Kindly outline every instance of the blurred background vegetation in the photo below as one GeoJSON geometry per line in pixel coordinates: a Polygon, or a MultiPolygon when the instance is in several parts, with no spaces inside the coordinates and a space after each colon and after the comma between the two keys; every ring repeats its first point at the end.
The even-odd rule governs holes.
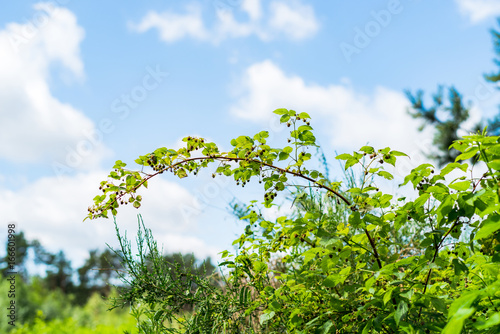
{"type": "MultiPolygon", "coordinates": [[[[52,255],[38,240],[27,240],[23,232],[16,234],[16,268],[17,272],[15,297],[17,318],[15,328],[4,321],[0,322],[0,333],[27,333],[34,334],[69,333],[73,334],[96,333],[136,333],[136,320],[131,316],[129,307],[117,308],[110,311],[110,300],[118,295],[118,290],[123,286],[118,274],[123,270],[120,254],[109,249],[101,250],[91,250],[82,266],[74,269],[62,251],[52,255]]],[[[196,275],[211,275],[216,269],[209,258],[201,261],[190,254],[177,254],[163,255],[166,263],[180,263],[183,270],[189,270],[196,275]]],[[[8,294],[10,283],[5,278],[9,275],[6,266],[7,261],[3,259],[0,271],[3,278],[0,282],[0,305],[8,305],[10,301],[8,294]]]]}

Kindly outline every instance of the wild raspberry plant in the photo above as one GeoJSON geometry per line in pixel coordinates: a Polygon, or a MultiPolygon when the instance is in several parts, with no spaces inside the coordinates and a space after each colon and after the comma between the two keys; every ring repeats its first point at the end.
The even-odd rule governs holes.
{"type": "Polygon", "coordinates": [[[384,193],[376,186],[380,179],[393,180],[393,175],[383,168],[387,165],[395,166],[397,158],[406,158],[406,154],[386,148],[377,150],[367,145],[352,154],[341,154],[337,158],[345,162],[345,169],[360,168],[362,181],[346,189],[341,182],[330,182],[320,171],[305,167],[312,154],[307,150],[317,147],[308,114],[278,108],[281,123],[290,128],[289,146],[274,149],[266,143],[267,131],[260,132],[253,137],[241,136],[231,141],[233,150],[221,153],[216,145],[194,137],[185,138],[186,147],[176,150],[161,148],[134,161],[152,172],[126,170],[126,163],[117,161],[107,180],[101,182],[102,195],[96,196],[87,218],[108,217],[109,211],[115,216],[120,205],[140,206],[142,197],[136,192],[159,174],[170,172],[182,178],[215,164],[213,177],[232,177],[242,188],[253,179],[263,184],[265,192],[262,207],[271,208],[278,193],[297,186],[318,190],[318,195],[305,191],[293,192],[298,214],[292,217],[283,216],[274,221],[263,219],[257,201],[253,201],[242,218],[249,223],[242,234],[234,243],[238,248],[237,255],[224,250],[221,256],[226,260],[219,265],[228,269],[224,289],[216,289],[188,275],[190,289],[166,290],[170,283],[161,280],[161,272],[141,267],[141,260],[130,257],[125,261],[131,275],[130,290],[142,293],[125,295],[129,302],[149,305],[151,330],[142,332],[216,333],[498,333],[500,329],[500,216],[499,212],[500,138],[478,134],[467,136],[451,145],[461,153],[456,160],[438,171],[430,164],[419,165],[405,177],[402,186],[411,186],[419,195],[414,201],[384,193]],[[468,173],[472,167],[462,161],[470,159],[487,167],[487,171],[479,178],[472,178],[468,173]],[[194,313],[188,318],[175,315],[182,303],[193,303],[194,313]],[[281,270],[275,270],[270,264],[278,253],[283,255],[281,270]],[[167,329],[165,319],[181,324],[180,329],[167,329]],[[448,181],[451,172],[461,176],[448,181]],[[201,155],[191,156],[194,151],[201,151],[201,155]],[[185,299],[191,295],[204,298],[185,299]]]}

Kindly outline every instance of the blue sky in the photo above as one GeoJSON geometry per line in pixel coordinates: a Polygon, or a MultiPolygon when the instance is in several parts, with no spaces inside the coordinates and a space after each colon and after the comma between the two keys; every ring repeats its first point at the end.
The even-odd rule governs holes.
{"type": "MultiPolygon", "coordinates": [[[[411,0],[314,2],[302,0],[270,0],[124,1],[120,3],[58,0],[49,2],[15,1],[4,5],[0,15],[0,204],[4,225],[15,221],[30,239],[36,238],[53,251],[63,249],[78,266],[89,249],[104,247],[105,243],[116,245],[112,221],[82,221],[100,183],[117,159],[131,163],[138,156],[163,146],[178,148],[184,136],[196,135],[208,138],[226,149],[231,138],[267,129],[277,141],[284,133],[277,125],[272,110],[282,107],[308,112],[313,118],[312,124],[329,162],[334,163],[335,152],[351,151],[368,142],[375,146],[388,146],[410,153],[413,164],[425,161],[422,152],[430,149],[431,132],[417,132],[418,123],[406,114],[408,103],[402,91],[422,89],[432,94],[439,84],[456,86],[473,105],[471,122],[496,114],[500,95],[482,79],[482,74],[495,70],[493,46],[489,29],[497,28],[496,17],[500,15],[500,0],[455,0],[437,1],[411,0]]],[[[118,225],[134,233],[138,211],[167,251],[195,252],[198,256],[213,256],[229,246],[243,227],[227,211],[228,203],[235,197],[241,200],[261,199],[262,193],[255,185],[244,192],[224,179],[213,181],[209,171],[193,179],[180,181],[169,175],[151,185],[140,210],[124,210],[118,214],[118,225]]]]}

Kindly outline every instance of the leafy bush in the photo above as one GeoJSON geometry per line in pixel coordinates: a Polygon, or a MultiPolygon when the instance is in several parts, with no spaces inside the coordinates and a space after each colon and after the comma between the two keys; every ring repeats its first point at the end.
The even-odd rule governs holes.
{"type": "Polygon", "coordinates": [[[253,179],[263,184],[265,192],[262,206],[270,208],[279,192],[299,186],[308,191],[293,191],[297,215],[283,216],[273,221],[265,220],[256,201],[252,202],[243,218],[249,223],[234,244],[238,247],[237,255],[223,250],[221,266],[228,269],[222,288],[215,288],[210,279],[185,272],[183,280],[172,280],[160,259],[160,255],[150,232],[143,227],[143,234],[138,240],[140,250],[138,259],[131,255],[129,242],[118,234],[130,278],[130,288],[121,295],[124,300],[147,308],[145,312],[135,314],[143,333],[399,333],[500,333],[500,222],[499,205],[500,137],[490,137],[483,133],[473,134],[453,143],[452,147],[460,152],[456,160],[439,171],[429,164],[417,166],[404,179],[403,185],[412,187],[418,195],[414,200],[383,193],[377,185],[394,179],[386,165],[395,166],[397,159],[406,158],[405,154],[388,148],[378,149],[366,146],[351,154],[341,154],[337,158],[345,162],[345,170],[359,170],[361,179],[357,184],[329,181],[319,170],[305,168],[305,163],[313,157],[309,151],[317,146],[307,114],[278,108],[281,123],[291,128],[288,147],[273,148],[266,144],[267,132],[263,131],[252,137],[241,136],[231,141],[231,152],[220,152],[216,145],[194,137],[185,137],[186,147],[176,150],[160,148],[135,160],[138,165],[153,168],[151,173],[126,170],[123,161],[117,161],[107,180],[100,183],[102,194],[95,197],[87,218],[108,217],[109,212],[116,216],[119,206],[129,204],[140,208],[142,197],[136,193],[139,188],[146,187],[150,179],[168,171],[181,178],[217,162],[213,176],[231,176],[242,188],[253,179]],[[472,166],[460,161],[471,159],[488,170],[477,179],[468,175],[472,166]],[[188,317],[178,313],[185,304],[193,305],[194,313],[188,317]],[[144,259],[149,257],[154,266],[146,266],[144,259]],[[169,328],[168,323],[176,323],[178,328],[169,328]],[[459,177],[450,180],[451,174],[459,177]]]}

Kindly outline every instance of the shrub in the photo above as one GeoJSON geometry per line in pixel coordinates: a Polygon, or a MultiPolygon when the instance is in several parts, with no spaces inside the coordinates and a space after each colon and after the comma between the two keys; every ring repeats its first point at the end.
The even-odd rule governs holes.
{"type": "Polygon", "coordinates": [[[397,159],[406,158],[405,154],[388,148],[376,149],[367,145],[352,154],[341,154],[336,158],[344,161],[346,170],[359,169],[361,181],[346,188],[341,182],[331,182],[318,170],[306,168],[306,163],[312,156],[309,151],[317,146],[308,114],[278,108],[281,123],[291,128],[287,146],[272,149],[266,142],[267,132],[263,131],[252,137],[241,136],[231,141],[231,152],[220,152],[216,145],[194,137],[185,138],[186,147],[176,150],[161,148],[134,161],[153,170],[147,173],[125,169],[126,163],[117,161],[107,180],[100,183],[101,195],[96,196],[87,218],[108,217],[109,211],[115,216],[120,205],[140,207],[142,197],[135,192],[159,174],[170,172],[181,178],[217,163],[212,177],[226,175],[243,187],[252,180],[262,183],[265,191],[262,207],[271,208],[279,192],[299,186],[309,190],[292,192],[297,215],[280,217],[274,221],[264,219],[257,201],[252,201],[243,217],[249,223],[234,244],[238,247],[237,255],[223,250],[224,262],[219,265],[228,269],[223,289],[215,288],[209,279],[186,272],[183,280],[174,281],[169,278],[151,234],[143,225],[138,243],[143,245],[137,259],[131,255],[129,242],[118,234],[131,280],[129,290],[122,294],[123,299],[133,304],[148,305],[147,311],[137,315],[143,333],[400,333],[498,333],[500,329],[500,282],[499,277],[500,223],[499,204],[500,138],[481,133],[468,135],[451,146],[461,152],[457,159],[439,171],[430,164],[417,166],[405,177],[402,185],[412,187],[417,193],[416,199],[397,198],[378,189],[381,180],[394,180],[387,165],[395,166],[397,159]],[[487,171],[478,178],[470,177],[468,171],[477,165],[485,166],[487,171]],[[195,312],[189,317],[179,314],[181,305],[192,304],[195,312]],[[154,267],[144,266],[144,257],[150,257],[154,267]],[[473,167],[462,161],[471,158],[476,162],[473,167]],[[270,264],[276,260],[281,263],[280,270],[270,264]],[[169,328],[168,323],[176,323],[178,328],[169,328]],[[201,151],[201,155],[192,156],[193,151],[201,151]],[[450,181],[450,175],[459,175],[450,181]]]}

